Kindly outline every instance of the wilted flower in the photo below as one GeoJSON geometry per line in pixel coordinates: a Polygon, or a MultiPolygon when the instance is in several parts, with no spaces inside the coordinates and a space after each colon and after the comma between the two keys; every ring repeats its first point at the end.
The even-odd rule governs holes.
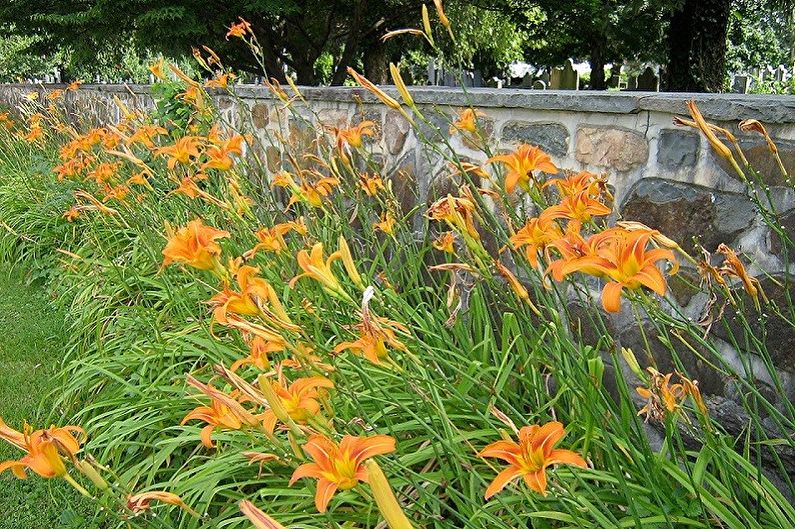
{"type": "Polygon", "coordinates": [[[452,254],[456,252],[454,247],[455,241],[455,236],[454,232],[448,231],[439,235],[432,243],[433,247],[438,250],[447,253],[452,254]]]}
{"type": "Polygon", "coordinates": [[[168,504],[177,506],[194,516],[200,516],[192,509],[177,495],[172,493],[161,491],[150,491],[129,496],[127,500],[127,507],[136,514],[145,511],[150,510],[152,501],[157,501],[168,504]]]}

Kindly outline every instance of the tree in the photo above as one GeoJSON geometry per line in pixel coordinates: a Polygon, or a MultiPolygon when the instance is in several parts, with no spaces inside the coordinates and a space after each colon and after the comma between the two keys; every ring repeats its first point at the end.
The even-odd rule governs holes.
{"type": "Polygon", "coordinates": [[[666,91],[719,92],[724,88],[726,73],[726,43],[728,22],[732,0],[685,0],[670,12],[667,40],[669,53],[663,81],[666,91]]]}
{"type": "Polygon", "coordinates": [[[541,42],[542,45],[529,49],[525,55],[528,61],[549,66],[557,65],[569,58],[587,61],[591,64],[591,89],[606,89],[604,68],[607,63],[628,60],[653,60],[659,58],[664,31],[663,22],[667,1],[651,2],[640,0],[538,0],[537,4],[541,14],[525,5],[524,10],[514,9],[515,16],[525,16],[531,42],[541,42]]]}
{"type": "Polygon", "coordinates": [[[214,49],[235,68],[255,72],[260,71],[249,50],[238,41],[225,39],[227,25],[242,17],[250,22],[263,49],[266,74],[284,81],[285,68],[292,70],[301,84],[317,84],[315,66],[321,56],[328,53],[333,61],[332,84],[341,84],[345,78],[346,67],[375,44],[386,28],[399,27],[419,18],[420,0],[387,0],[375,3],[362,0],[62,0],[56,2],[42,2],[38,0],[11,0],[0,5],[0,22],[5,28],[22,34],[39,36],[38,48],[43,54],[66,48],[73,50],[76,57],[89,61],[98,46],[133,43],[137,48],[181,57],[190,53],[191,48],[206,45],[214,49]]]}

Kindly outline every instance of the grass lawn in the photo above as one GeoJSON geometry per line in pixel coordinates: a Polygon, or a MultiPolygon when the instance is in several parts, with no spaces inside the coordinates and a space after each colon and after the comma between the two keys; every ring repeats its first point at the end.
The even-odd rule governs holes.
{"type": "MultiPolygon", "coordinates": [[[[0,267],[0,415],[11,426],[20,430],[25,419],[37,427],[50,426],[43,424],[49,410],[39,408],[41,401],[53,388],[56,382],[54,378],[59,366],[63,341],[62,317],[49,303],[42,289],[25,285],[19,274],[10,274],[8,269],[0,267]]],[[[92,528],[91,520],[94,508],[92,503],[82,498],[67,484],[59,480],[45,480],[34,475],[23,481],[17,479],[8,471],[0,476],[0,529],[92,528]]],[[[20,458],[22,453],[4,442],[0,442],[0,461],[20,458]]]]}

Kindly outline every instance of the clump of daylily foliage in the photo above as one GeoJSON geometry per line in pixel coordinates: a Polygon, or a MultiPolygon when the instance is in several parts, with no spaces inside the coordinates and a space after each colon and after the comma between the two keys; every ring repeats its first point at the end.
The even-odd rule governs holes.
{"type": "MultiPolygon", "coordinates": [[[[666,296],[682,262],[700,274],[700,286],[720,311],[774,310],[734,249],[721,245],[722,263],[708,253],[693,258],[666,235],[637,222],[614,221],[608,176],[562,170],[537,146],[522,144],[507,152],[494,153],[481,131],[482,112],[466,107],[447,129],[429,133],[428,109],[416,105],[397,68],[391,67],[398,100],[352,70],[352,79],[412,125],[442,160],[435,168],[456,182],[457,192],[432,198],[422,211],[404,209],[394,190],[402,174],[389,172],[373,154],[378,127],[363,117],[345,125],[312,125],[309,142],[283,127],[268,131],[269,145],[259,145],[246,121],[225,123],[215,111],[211,90],[229,90],[234,76],[211,49],[194,53],[211,78],[203,83],[162,62],[151,67],[158,80],[178,87],[178,116],[130,109],[118,99],[119,123],[84,129],[61,103],[80,85],[29,96],[22,120],[1,113],[3,156],[19,159],[57,150],[47,186],[71,201],[59,222],[71,231],[58,248],[65,276],[97,293],[108,283],[122,285],[112,295],[76,297],[71,309],[101,319],[85,306],[98,297],[112,313],[97,332],[107,334],[126,307],[140,305],[159,327],[156,333],[142,333],[136,347],[116,347],[117,356],[98,351],[67,368],[92,390],[72,389],[86,407],[76,415],[101,438],[87,445],[106,465],[87,453],[84,429],[74,426],[16,430],[0,422],[0,436],[25,453],[20,460],[0,464],[22,479],[28,470],[45,478],[62,478],[127,523],[169,526],[342,527],[783,527],[795,525],[791,482],[775,485],[759,470],[764,451],[792,445],[793,408],[774,409],[746,373],[733,373],[705,332],[715,319],[693,323],[675,312],[666,296]],[[779,426],[780,437],[769,437],[755,424],[738,437],[711,418],[710,405],[685,365],[663,374],[650,353],[618,348],[605,323],[610,314],[622,312],[648,317],[675,358],[675,339],[742,383],[747,409],[764,409],[779,426]],[[573,301],[583,304],[602,337],[594,344],[569,313],[573,301]],[[452,145],[460,141],[483,151],[480,162],[459,160],[452,145]],[[153,501],[178,506],[183,514],[152,516],[153,501]],[[154,353],[185,343],[191,354],[154,353]],[[276,166],[261,153],[274,145],[279,153],[276,166]],[[144,416],[154,426],[127,424],[130,417],[144,416]]],[[[681,125],[697,128],[750,186],[752,174],[732,133],[707,123],[693,104],[681,125]]],[[[299,89],[268,82],[278,119],[306,120],[307,107],[299,89]]],[[[385,36],[421,35],[432,47],[442,32],[455,37],[439,1],[435,3],[440,32],[423,6],[423,29],[397,30],[385,36]]],[[[263,60],[249,23],[241,20],[228,29],[263,60]]],[[[740,127],[763,134],[778,155],[761,122],[744,122],[740,127]]]]}

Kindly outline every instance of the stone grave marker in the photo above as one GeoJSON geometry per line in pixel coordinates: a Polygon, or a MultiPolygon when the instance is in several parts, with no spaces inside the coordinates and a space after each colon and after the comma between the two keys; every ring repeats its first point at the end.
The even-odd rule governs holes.
{"type": "Polygon", "coordinates": [[[547,87],[546,83],[543,80],[539,79],[532,83],[532,88],[536,90],[545,90],[547,87]]]}
{"type": "Polygon", "coordinates": [[[749,76],[745,75],[735,75],[733,79],[732,84],[731,91],[734,93],[744,94],[748,92],[750,81],[749,76]]]}
{"type": "Polygon", "coordinates": [[[636,89],[640,91],[659,91],[659,78],[651,67],[647,67],[637,79],[636,89]]]}
{"type": "Polygon", "coordinates": [[[574,70],[572,60],[568,59],[562,68],[554,68],[551,73],[549,85],[551,89],[566,90],[577,90],[579,83],[579,72],[574,70]]]}

